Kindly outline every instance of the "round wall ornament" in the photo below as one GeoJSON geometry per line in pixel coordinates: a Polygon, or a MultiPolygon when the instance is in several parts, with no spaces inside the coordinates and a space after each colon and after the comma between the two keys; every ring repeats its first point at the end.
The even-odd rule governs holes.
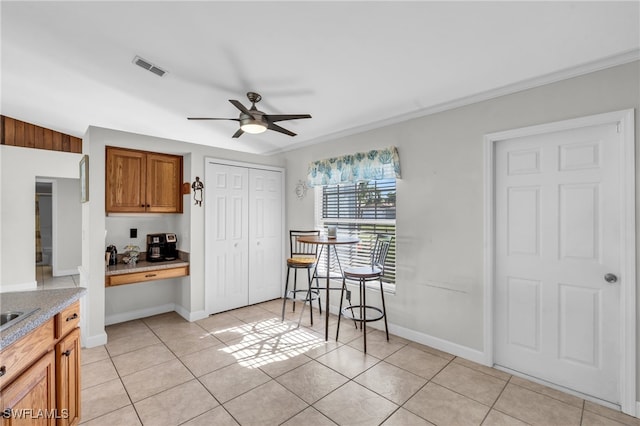
{"type": "Polygon", "coordinates": [[[308,189],[306,183],[301,180],[299,180],[295,187],[295,193],[298,199],[301,199],[305,197],[308,189]]]}

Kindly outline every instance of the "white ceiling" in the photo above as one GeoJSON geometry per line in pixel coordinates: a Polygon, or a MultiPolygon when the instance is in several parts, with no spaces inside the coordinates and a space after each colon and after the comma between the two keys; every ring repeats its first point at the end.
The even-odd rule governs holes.
{"type": "Polygon", "coordinates": [[[255,153],[273,153],[411,118],[471,99],[478,99],[497,88],[521,87],[636,59],[640,48],[640,2],[430,2],[244,1],[222,2],[17,2],[1,1],[1,114],[81,137],[91,125],[255,153]],[[238,117],[238,112],[227,100],[236,99],[249,107],[245,92],[257,91],[264,97],[258,108],[268,113],[310,113],[314,118],[278,123],[299,135],[293,138],[273,131],[231,139],[239,124],[232,121],[187,122],[187,116],[238,117]],[[136,54],[169,72],[161,78],[131,63],[136,54]]]}

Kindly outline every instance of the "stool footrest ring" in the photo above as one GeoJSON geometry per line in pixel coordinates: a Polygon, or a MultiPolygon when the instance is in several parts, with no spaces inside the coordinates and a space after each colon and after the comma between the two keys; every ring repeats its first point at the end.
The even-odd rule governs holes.
{"type": "Polygon", "coordinates": [[[318,291],[314,289],[311,290],[311,295],[310,300],[306,297],[307,289],[299,289],[297,290],[290,290],[287,292],[287,296],[286,298],[290,300],[297,301],[305,302],[307,301],[311,302],[317,300],[320,296],[318,291]],[[300,298],[296,297],[297,293],[304,293],[304,297],[300,298]]]}
{"type": "Polygon", "coordinates": [[[380,320],[384,317],[384,313],[380,308],[372,306],[367,305],[363,306],[359,305],[353,305],[342,309],[341,315],[351,320],[358,322],[372,322],[380,320]],[[360,312],[361,308],[365,310],[374,311],[375,313],[371,316],[367,314],[365,319],[361,318],[360,312]]]}

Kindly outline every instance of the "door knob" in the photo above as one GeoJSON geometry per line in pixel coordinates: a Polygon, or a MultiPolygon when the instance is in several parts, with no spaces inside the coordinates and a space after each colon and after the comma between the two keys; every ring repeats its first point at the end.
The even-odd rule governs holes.
{"type": "Polygon", "coordinates": [[[618,281],[618,277],[614,274],[610,273],[607,273],[604,277],[605,281],[609,283],[615,283],[618,281]]]}

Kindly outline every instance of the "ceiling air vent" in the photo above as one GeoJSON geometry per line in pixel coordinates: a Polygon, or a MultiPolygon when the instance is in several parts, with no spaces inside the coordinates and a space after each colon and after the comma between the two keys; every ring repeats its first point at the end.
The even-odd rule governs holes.
{"type": "Polygon", "coordinates": [[[167,72],[158,67],[152,64],[148,61],[138,56],[136,56],[133,61],[133,63],[161,77],[167,72]]]}

